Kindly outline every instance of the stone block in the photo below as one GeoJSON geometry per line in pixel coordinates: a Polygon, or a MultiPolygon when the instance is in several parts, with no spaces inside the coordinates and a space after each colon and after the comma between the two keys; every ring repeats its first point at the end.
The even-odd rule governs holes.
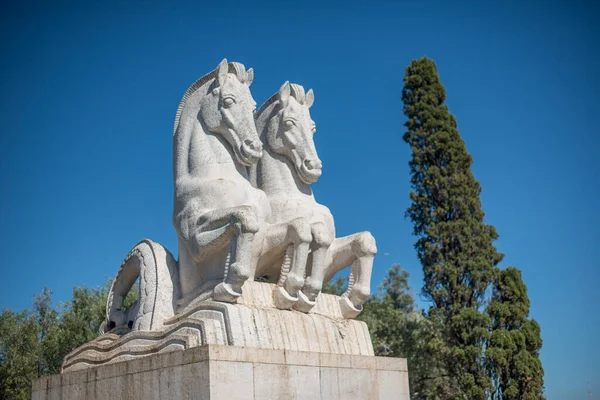
{"type": "Polygon", "coordinates": [[[284,399],[307,400],[337,400],[358,399],[381,400],[385,399],[409,400],[407,360],[368,356],[307,352],[214,345],[205,345],[200,347],[94,367],[81,371],[66,372],[60,375],[40,378],[33,383],[33,399],[39,400],[60,399],[132,399],[147,400],[170,399],[232,400],[284,399]]]}

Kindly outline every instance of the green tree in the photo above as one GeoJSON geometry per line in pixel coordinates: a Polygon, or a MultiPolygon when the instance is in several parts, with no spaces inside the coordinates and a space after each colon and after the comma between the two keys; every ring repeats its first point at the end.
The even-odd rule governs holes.
{"type": "Polygon", "coordinates": [[[101,324],[105,318],[105,309],[109,286],[107,282],[105,285],[97,288],[79,287],[74,287],[73,292],[72,299],[61,306],[60,324],[58,332],[58,345],[60,356],[55,359],[58,370],[62,364],[62,358],[71,351],[81,345],[90,341],[99,335],[99,329],[101,324]]]}
{"type": "Polygon", "coordinates": [[[18,313],[4,309],[0,315],[0,399],[30,399],[31,382],[38,376],[38,356],[40,348],[38,334],[38,327],[32,312],[28,310],[18,313]]]}
{"type": "Polygon", "coordinates": [[[531,400],[544,399],[543,392],[543,378],[544,372],[539,358],[542,342],[540,335],[540,327],[536,321],[528,318],[530,305],[526,286],[522,279],[521,272],[513,267],[509,267],[505,270],[498,271],[497,278],[493,286],[492,299],[487,309],[492,321],[492,333],[487,351],[487,359],[495,389],[491,399],[518,400],[516,399],[531,400]]]}
{"type": "MultiPolygon", "coordinates": [[[[0,399],[30,399],[32,381],[39,376],[59,373],[64,356],[79,346],[97,337],[99,333],[99,328],[105,317],[106,302],[111,282],[107,281],[103,286],[97,288],[77,287],[73,288],[73,299],[53,308],[51,299],[52,291],[46,288],[34,298],[33,308],[18,313],[5,309],[0,314],[0,399]]],[[[126,308],[138,298],[137,285],[128,295],[124,303],[126,308]]]]}
{"type": "Polygon", "coordinates": [[[441,338],[439,343],[440,373],[436,380],[446,380],[443,386],[436,386],[438,393],[431,396],[471,399],[487,399],[493,386],[485,368],[484,349],[489,337],[490,319],[483,310],[486,291],[493,279],[495,268],[503,257],[492,244],[498,236],[494,227],[484,223],[484,215],[479,197],[481,190],[471,171],[472,160],[458,131],[456,121],[445,104],[446,92],[439,79],[435,63],[427,57],[411,62],[406,70],[402,95],[407,130],[403,138],[411,146],[412,156],[410,164],[412,190],[410,196],[412,203],[407,212],[414,225],[414,233],[418,238],[415,247],[424,272],[423,295],[433,303],[428,313],[431,324],[440,328],[441,338]]]}
{"type": "MultiPolygon", "coordinates": [[[[412,399],[424,398],[421,393],[431,393],[431,386],[439,383],[433,378],[441,374],[436,370],[435,353],[439,339],[439,335],[432,324],[424,317],[421,310],[417,309],[408,280],[409,274],[398,265],[392,265],[380,286],[378,291],[369,297],[357,319],[366,322],[369,328],[374,349],[377,355],[407,358],[409,370],[409,383],[412,399]]],[[[338,278],[331,283],[327,283],[322,287],[325,293],[340,295],[346,291],[347,279],[338,278]]]]}
{"type": "Polygon", "coordinates": [[[38,339],[37,366],[37,376],[53,374],[60,372],[60,364],[56,365],[55,361],[59,355],[58,341],[59,335],[58,329],[59,327],[59,318],[58,311],[52,305],[51,299],[52,291],[45,287],[42,292],[35,297],[32,312],[32,317],[36,323],[35,328],[37,332],[38,339]]]}
{"type": "Polygon", "coordinates": [[[322,288],[322,292],[328,294],[332,294],[340,296],[346,291],[347,282],[347,278],[338,277],[332,282],[325,282],[322,288]]]}

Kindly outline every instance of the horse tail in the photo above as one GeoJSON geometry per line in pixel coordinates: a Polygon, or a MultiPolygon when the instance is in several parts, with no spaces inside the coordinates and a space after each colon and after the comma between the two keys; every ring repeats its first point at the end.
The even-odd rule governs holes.
{"type": "Polygon", "coordinates": [[[163,324],[164,320],[174,315],[177,300],[179,296],[179,280],[176,260],[170,252],[163,246],[148,239],[144,239],[134,246],[121,265],[110,288],[106,308],[106,322],[101,331],[108,331],[127,324],[132,331],[151,331],[159,329],[163,324]],[[137,301],[126,310],[122,309],[124,300],[133,285],[139,277],[139,296],[137,301]]]}
{"type": "Polygon", "coordinates": [[[279,279],[277,285],[279,286],[283,286],[291,269],[292,259],[293,258],[294,246],[290,244],[286,249],[283,260],[279,279]]]}

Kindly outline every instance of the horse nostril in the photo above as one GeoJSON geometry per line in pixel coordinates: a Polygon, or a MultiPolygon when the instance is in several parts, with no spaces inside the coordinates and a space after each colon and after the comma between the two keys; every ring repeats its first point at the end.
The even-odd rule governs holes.
{"type": "Polygon", "coordinates": [[[244,142],[244,144],[248,147],[253,150],[256,150],[256,144],[252,140],[246,139],[244,142]]]}
{"type": "Polygon", "coordinates": [[[318,160],[312,160],[308,159],[304,161],[304,165],[307,170],[320,169],[321,167],[321,161],[317,159],[318,160]]]}

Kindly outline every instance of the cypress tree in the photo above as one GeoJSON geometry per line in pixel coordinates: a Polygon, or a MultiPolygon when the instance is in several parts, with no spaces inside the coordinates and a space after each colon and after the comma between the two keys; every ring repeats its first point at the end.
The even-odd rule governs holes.
{"type": "Polygon", "coordinates": [[[543,392],[543,378],[544,372],[539,357],[539,352],[542,346],[539,323],[532,319],[528,319],[530,304],[526,286],[523,281],[519,270],[510,266],[506,270],[498,271],[497,278],[493,285],[492,297],[488,310],[492,325],[492,332],[486,355],[495,390],[492,394],[491,399],[518,400],[516,399],[531,400],[544,399],[543,392]]]}
{"type": "Polygon", "coordinates": [[[479,197],[481,189],[471,171],[472,160],[457,129],[457,123],[445,104],[446,92],[439,79],[435,63],[427,57],[412,62],[406,70],[402,95],[407,130],[402,139],[411,146],[412,158],[409,164],[411,175],[411,205],[406,212],[414,225],[415,247],[424,272],[423,295],[433,303],[427,316],[440,331],[439,353],[442,373],[446,378],[445,386],[430,396],[470,399],[486,399],[491,392],[492,383],[485,365],[484,350],[490,335],[490,319],[483,309],[486,291],[493,280],[496,265],[504,258],[493,245],[498,236],[494,227],[484,223],[484,214],[479,197]]]}

